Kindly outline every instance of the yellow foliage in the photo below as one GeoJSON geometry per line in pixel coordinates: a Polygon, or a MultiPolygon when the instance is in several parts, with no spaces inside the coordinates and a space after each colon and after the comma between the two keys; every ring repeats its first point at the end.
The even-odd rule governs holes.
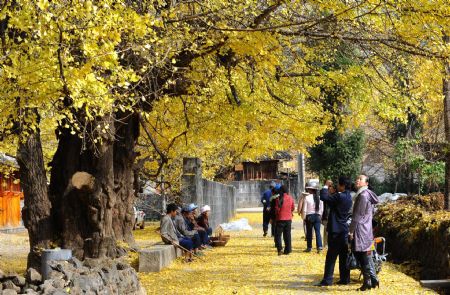
{"type": "MultiPolygon", "coordinates": [[[[201,293],[228,294],[311,294],[317,292],[329,294],[360,294],[354,290],[362,284],[358,279],[359,271],[352,271],[351,276],[352,283],[348,286],[314,287],[314,283],[319,282],[323,274],[326,253],[302,253],[306,247],[300,223],[294,222],[293,237],[293,253],[288,256],[278,256],[273,246],[273,239],[269,237],[263,238],[261,229],[257,228],[251,231],[239,232],[230,232],[231,238],[226,247],[217,247],[210,251],[205,251],[204,262],[197,259],[191,263],[185,263],[180,259],[174,262],[167,268],[158,273],[139,273],[141,282],[149,294],[197,294],[201,293]]],[[[421,288],[418,282],[399,271],[397,266],[386,262],[380,274],[381,285],[380,289],[372,290],[370,294],[397,294],[406,292],[410,294],[436,294],[435,292],[421,288]]],[[[246,214],[238,214],[236,218],[247,218],[254,227],[262,223],[262,213],[248,213],[246,214]]],[[[336,266],[335,273],[336,279],[338,272],[336,266]]],[[[300,221],[297,215],[294,221],[300,221]]]]}

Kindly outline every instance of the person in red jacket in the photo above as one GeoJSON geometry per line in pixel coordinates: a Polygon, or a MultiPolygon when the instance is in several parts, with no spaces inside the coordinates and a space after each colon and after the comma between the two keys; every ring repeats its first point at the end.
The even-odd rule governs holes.
{"type": "Polygon", "coordinates": [[[275,233],[278,255],[287,255],[292,252],[291,235],[291,229],[293,214],[295,207],[293,198],[289,194],[287,189],[284,185],[279,189],[278,194],[279,196],[274,200],[275,208],[273,208],[273,217],[276,221],[276,233],[275,233]],[[283,251],[282,245],[281,236],[283,236],[285,246],[283,251]]]}

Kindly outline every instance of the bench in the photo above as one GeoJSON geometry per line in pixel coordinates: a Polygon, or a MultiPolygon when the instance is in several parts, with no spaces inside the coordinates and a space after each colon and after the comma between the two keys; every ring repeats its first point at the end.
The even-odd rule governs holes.
{"type": "Polygon", "coordinates": [[[183,255],[180,249],[176,248],[173,245],[159,244],[155,245],[148,249],[143,249],[139,251],[139,272],[159,272],[164,268],[170,265],[172,261],[179,257],[183,255]]]}

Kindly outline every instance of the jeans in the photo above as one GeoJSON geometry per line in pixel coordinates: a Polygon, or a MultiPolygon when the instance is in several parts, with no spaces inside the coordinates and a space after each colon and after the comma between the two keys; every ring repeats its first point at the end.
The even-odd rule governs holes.
{"type": "Polygon", "coordinates": [[[355,257],[359,262],[361,266],[361,269],[365,283],[371,285],[373,281],[374,282],[378,282],[378,280],[375,269],[374,268],[374,264],[369,260],[372,260],[372,253],[371,251],[365,252],[354,252],[355,257]]]}
{"type": "Polygon", "coordinates": [[[208,233],[205,231],[199,230],[198,232],[200,239],[202,245],[206,245],[209,244],[209,240],[208,233]]]}
{"type": "Polygon", "coordinates": [[[340,282],[345,283],[350,283],[350,270],[347,269],[346,264],[347,257],[348,253],[348,234],[343,232],[344,233],[329,233],[328,238],[328,250],[326,256],[324,275],[322,282],[323,282],[329,285],[333,284],[333,277],[334,269],[337,257],[339,256],[339,268],[340,282]]]}
{"type": "Polygon", "coordinates": [[[199,233],[195,233],[193,237],[191,237],[192,243],[193,241],[193,246],[195,249],[200,247],[202,243],[202,241],[200,237],[199,233]]]}
{"type": "Polygon", "coordinates": [[[285,246],[284,250],[284,254],[288,254],[292,252],[291,235],[291,227],[292,221],[290,220],[284,220],[280,221],[277,221],[276,224],[276,244],[278,252],[281,252],[282,248],[282,244],[281,237],[283,234],[283,238],[285,246]]]}
{"type": "Polygon", "coordinates": [[[193,249],[194,245],[192,241],[192,239],[184,237],[180,239],[179,238],[179,242],[180,246],[181,246],[190,251],[193,249]]]}
{"type": "Polygon", "coordinates": [[[322,242],[320,230],[321,224],[320,214],[309,214],[311,215],[307,215],[305,221],[306,221],[307,233],[306,235],[307,239],[307,248],[310,249],[312,248],[312,230],[314,227],[314,231],[316,236],[316,245],[317,249],[321,249],[322,247],[322,242]]]}

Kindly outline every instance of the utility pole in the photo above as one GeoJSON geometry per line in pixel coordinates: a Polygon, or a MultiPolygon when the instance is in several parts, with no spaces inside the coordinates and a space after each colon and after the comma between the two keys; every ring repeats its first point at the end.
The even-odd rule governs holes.
{"type": "Polygon", "coordinates": [[[298,178],[298,197],[300,197],[302,192],[304,191],[305,185],[305,170],[304,159],[304,155],[305,154],[297,152],[297,166],[298,174],[297,172],[298,178]]]}

